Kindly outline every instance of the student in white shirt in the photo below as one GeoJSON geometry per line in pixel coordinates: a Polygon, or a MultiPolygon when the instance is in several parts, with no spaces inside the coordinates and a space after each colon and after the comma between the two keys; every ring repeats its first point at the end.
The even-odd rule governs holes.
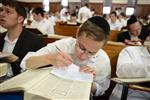
{"type": "MultiPolygon", "coordinates": [[[[144,78],[149,77],[150,79],[150,44],[148,47],[144,46],[131,46],[127,47],[120,52],[118,60],[116,73],[118,77],[123,78],[144,78]]],[[[150,100],[150,93],[142,91],[131,89],[129,89],[128,96],[127,100],[150,100]]],[[[112,93],[110,97],[110,100],[120,100],[122,91],[122,85],[117,84],[112,93]]]]}
{"type": "Polygon", "coordinates": [[[70,17],[69,12],[69,7],[65,7],[61,9],[60,14],[60,18],[62,22],[67,22],[68,18],[69,15],[70,17]]]}
{"type": "Polygon", "coordinates": [[[78,16],[78,22],[83,23],[89,18],[92,17],[92,13],[88,6],[87,2],[84,6],[79,9],[78,16]]]}
{"type": "Polygon", "coordinates": [[[108,22],[110,26],[111,31],[112,30],[116,30],[120,31],[122,27],[122,25],[117,18],[116,12],[111,12],[110,15],[110,20],[109,18],[108,22]]]}
{"type": "Polygon", "coordinates": [[[49,44],[45,47],[36,52],[28,53],[24,59],[21,64],[23,70],[24,69],[35,69],[40,67],[43,66],[51,64],[55,66],[62,67],[68,66],[69,65],[73,63],[79,66],[80,66],[80,71],[87,73],[93,74],[95,76],[94,79],[92,86],[92,93],[97,96],[99,95],[103,95],[106,89],[107,90],[110,82],[109,77],[110,79],[110,71],[111,71],[109,58],[106,53],[106,52],[101,49],[103,47],[107,40],[110,30],[109,24],[108,24],[106,20],[98,16],[96,16],[89,19],[84,23],[82,25],[79,29],[77,35],[76,39],[74,38],[68,38],[60,40],[57,41],[49,44]],[[60,52],[58,51],[56,47],[57,47],[62,51],[60,52]]]}
{"type": "Polygon", "coordinates": [[[32,27],[39,29],[44,35],[53,35],[54,33],[54,28],[53,23],[49,23],[51,22],[49,21],[45,18],[44,17],[44,10],[40,7],[36,7],[38,8],[33,9],[32,13],[34,21],[33,19],[33,23],[32,21],[31,26],[32,27]]]}
{"type": "Polygon", "coordinates": [[[122,24],[122,27],[126,27],[127,25],[127,20],[126,16],[123,12],[121,13],[120,14],[118,17],[119,22],[122,24]]]}

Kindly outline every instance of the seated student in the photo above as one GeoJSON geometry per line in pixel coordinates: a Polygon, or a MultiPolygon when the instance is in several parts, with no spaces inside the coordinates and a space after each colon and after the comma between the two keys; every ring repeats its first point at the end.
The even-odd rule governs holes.
{"type": "Polygon", "coordinates": [[[120,31],[122,27],[122,25],[119,20],[118,21],[117,15],[115,11],[114,11],[110,13],[110,20],[109,18],[108,22],[110,26],[111,31],[112,30],[116,30],[120,31]]]}
{"type": "Polygon", "coordinates": [[[70,20],[67,21],[67,24],[70,25],[78,25],[79,26],[80,24],[81,23],[77,22],[77,17],[75,13],[72,13],[70,17],[70,20]]]}
{"type": "MultiPolygon", "coordinates": [[[[123,78],[139,78],[150,77],[150,45],[148,46],[131,46],[127,47],[120,52],[117,65],[117,69],[116,73],[118,77],[123,78]]],[[[127,100],[150,100],[150,93],[142,91],[131,89],[129,89],[127,100]]],[[[117,84],[112,93],[110,97],[110,100],[120,100],[122,91],[122,85],[117,84]]]]}
{"type": "Polygon", "coordinates": [[[34,19],[31,24],[31,25],[27,27],[31,28],[29,27],[34,28],[36,28],[42,32],[44,36],[45,35],[53,35],[54,33],[54,28],[53,23],[50,23],[50,21],[47,21],[49,20],[44,17],[44,12],[46,12],[42,9],[44,8],[38,7],[36,8],[34,8],[32,12],[33,18],[34,19]]]}
{"type": "Polygon", "coordinates": [[[24,56],[30,51],[36,51],[42,47],[45,46],[43,41],[41,37],[40,37],[35,34],[28,31],[24,28],[23,27],[23,22],[26,16],[26,12],[24,8],[25,7],[20,6],[15,0],[2,0],[2,6],[0,14],[0,25],[8,30],[0,35],[0,52],[5,53],[11,53],[11,56],[10,56],[6,58],[5,57],[5,61],[10,63],[11,64],[9,68],[8,75],[9,76],[11,76],[19,74],[21,70],[20,63],[24,56]]]}
{"type": "Polygon", "coordinates": [[[76,64],[76,65],[80,66],[80,71],[87,73],[90,73],[94,75],[94,81],[92,85],[92,93],[97,96],[99,95],[103,95],[106,89],[107,90],[110,82],[109,77],[110,79],[110,72],[111,70],[109,57],[107,55],[101,48],[103,47],[107,40],[110,30],[109,24],[108,24],[106,20],[98,16],[97,16],[89,18],[85,23],[82,24],[77,33],[77,35],[76,39],[72,38],[68,38],[56,41],[56,42],[48,44],[47,46],[34,53],[28,53],[25,57],[21,64],[22,68],[24,69],[28,68],[35,69],[46,65],[53,64],[51,65],[62,67],[70,65],[72,63],[76,64]],[[62,52],[58,52],[58,51],[56,47],[57,46],[62,52]]]}
{"type": "Polygon", "coordinates": [[[146,38],[148,35],[149,37],[150,30],[149,30],[145,27],[144,26],[142,27],[140,23],[136,18],[136,16],[132,15],[128,21],[127,22],[127,27],[128,31],[123,32],[118,35],[117,40],[119,42],[123,42],[128,45],[142,45],[142,44],[146,38]]]}

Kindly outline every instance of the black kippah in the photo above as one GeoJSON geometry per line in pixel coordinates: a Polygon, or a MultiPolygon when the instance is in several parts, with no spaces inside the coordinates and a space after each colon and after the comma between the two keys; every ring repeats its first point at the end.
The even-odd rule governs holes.
{"type": "Polygon", "coordinates": [[[103,18],[99,16],[95,16],[88,19],[88,20],[93,23],[99,27],[104,30],[105,34],[109,35],[110,29],[110,27],[107,21],[103,18]]]}
{"type": "Polygon", "coordinates": [[[127,24],[128,25],[132,24],[138,21],[137,20],[137,19],[135,15],[133,15],[128,19],[127,24]]]}

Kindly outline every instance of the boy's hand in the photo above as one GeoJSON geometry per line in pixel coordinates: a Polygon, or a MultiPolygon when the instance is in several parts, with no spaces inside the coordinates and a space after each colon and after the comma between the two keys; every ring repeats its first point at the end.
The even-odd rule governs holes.
{"type": "Polygon", "coordinates": [[[96,74],[96,72],[95,68],[93,68],[86,66],[81,66],[79,71],[91,74],[93,74],[94,77],[96,74]]]}

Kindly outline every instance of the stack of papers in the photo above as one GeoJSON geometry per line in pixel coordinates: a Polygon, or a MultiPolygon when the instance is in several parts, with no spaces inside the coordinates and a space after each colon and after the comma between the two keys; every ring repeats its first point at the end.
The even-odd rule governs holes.
{"type": "Polygon", "coordinates": [[[50,72],[53,74],[64,79],[74,80],[79,81],[89,82],[92,83],[93,81],[93,75],[91,74],[86,73],[82,72],[79,72],[79,66],[75,65],[76,64],[72,64],[66,68],[60,68],[56,67],[58,68],[52,68],[54,69],[50,72]]]}

